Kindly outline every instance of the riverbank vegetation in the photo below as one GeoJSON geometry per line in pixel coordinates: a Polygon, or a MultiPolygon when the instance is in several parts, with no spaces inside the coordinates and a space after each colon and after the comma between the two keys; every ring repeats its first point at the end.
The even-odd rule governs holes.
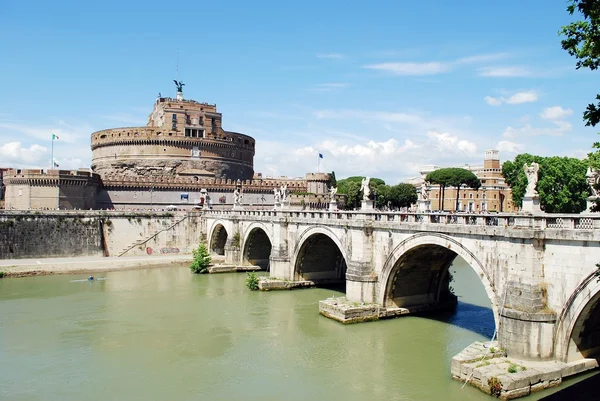
{"type": "Polygon", "coordinates": [[[254,272],[248,272],[246,276],[246,285],[249,289],[254,291],[259,289],[258,282],[259,284],[259,280],[257,276],[254,272]]]}
{"type": "Polygon", "coordinates": [[[0,272],[0,278],[3,278],[5,275],[5,273],[1,271],[0,272]]]}
{"type": "Polygon", "coordinates": [[[208,273],[208,268],[211,262],[211,258],[205,244],[199,244],[198,248],[192,251],[193,255],[193,259],[192,264],[189,266],[193,273],[198,274],[208,273]]]}

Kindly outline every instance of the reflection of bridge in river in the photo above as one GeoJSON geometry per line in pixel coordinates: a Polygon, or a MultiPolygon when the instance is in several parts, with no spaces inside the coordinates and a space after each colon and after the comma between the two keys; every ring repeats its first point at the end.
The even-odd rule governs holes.
{"type": "Polygon", "coordinates": [[[448,268],[457,255],[461,256],[480,277],[491,303],[500,343],[511,357],[533,360],[549,360],[572,361],[595,355],[600,349],[600,284],[596,278],[596,263],[600,262],[600,216],[588,215],[425,214],[405,213],[241,210],[237,211],[207,211],[205,215],[207,236],[212,252],[225,256],[226,262],[231,264],[270,266],[270,277],[292,281],[310,280],[316,284],[331,283],[345,283],[348,302],[375,304],[381,316],[439,309],[455,301],[449,290],[448,268]]]}

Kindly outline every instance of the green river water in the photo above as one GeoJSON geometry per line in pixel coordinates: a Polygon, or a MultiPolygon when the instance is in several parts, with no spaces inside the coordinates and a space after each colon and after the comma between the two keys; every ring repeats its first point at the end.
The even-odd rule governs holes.
{"type": "MultiPolygon", "coordinates": [[[[476,274],[461,261],[455,263],[454,287],[461,300],[456,314],[432,317],[409,317],[355,325],[343,325],[318,315],[318,301],[341,293],[328,289],[311,289],[275,292],[252,292],[244,287],[245,274],[193,275],[184,267],[153,268],[97,274],[108,280],[93,282],[70,282],[86,275],[61,275],[0,280],[0,400],[52,400],[63,401],[86,400],[313,400],[490,400],[490,396],[450,379],[450,363],[452,356],[474,341],[489,339],[495,330],[488,299],[476,274]]],[[[533,401],[552,392],[547,391],[527,398],[533,401]]]]}

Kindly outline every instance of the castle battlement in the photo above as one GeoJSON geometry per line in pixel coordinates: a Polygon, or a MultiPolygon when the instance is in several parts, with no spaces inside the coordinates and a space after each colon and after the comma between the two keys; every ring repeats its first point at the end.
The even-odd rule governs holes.
{"type": "Polygon", "coordinates": [[[186,177],[165,177],[163,176],[151,177],[106,176],[103,180],[103,186],[108,189],[117,188],[162,189],[200,190],[205,189],[212,191],[218,190],[223,191],[233,191],[239,183],[243,192],[268,193],[285,184],[289,192],[306,192],[307,188],[306,181],[302,180],[263,179],[255,180],[239,180],[225,179],[186,177]]]}

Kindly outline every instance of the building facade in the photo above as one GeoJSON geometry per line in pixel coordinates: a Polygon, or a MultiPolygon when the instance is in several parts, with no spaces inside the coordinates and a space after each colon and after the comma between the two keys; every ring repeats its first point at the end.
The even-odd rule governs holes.
{"type": "Polygon", "coordinates": [[[96,208],[98,191],[100,184],[100,177],[92,172],[84,170],[61,170],[9,169],[3,173],[4,184],[6,188],[5,197],[5,208],[11,210],[22,210],[35,209],[39,210],[74,209],[90,210],[96,208]]]}
{"type": "Polygon", "coordinates": [[[498,150],[487,150],[485,153],[483,166],[459,166],[474,173],[481,182],[481,187],[477,190],[462,186],[458,192],[457,188],[445,187],[442,205],[442,194],[439,186],[424,182],[425,177],[431,172],[440,168],[436,166],[430,166],[424,169],[420,173],[422,177],[421,181],[418,185],[419,199],[427,201],[428,210],[436,210],[455,211],[458,197],[458,210],[468,212],[510,212],[515,211],[512,200],[512,192],[502,175],[502,168],[498,150]],[[422,185],[426,186],[427,200],[424,195],[422,185]]]}

